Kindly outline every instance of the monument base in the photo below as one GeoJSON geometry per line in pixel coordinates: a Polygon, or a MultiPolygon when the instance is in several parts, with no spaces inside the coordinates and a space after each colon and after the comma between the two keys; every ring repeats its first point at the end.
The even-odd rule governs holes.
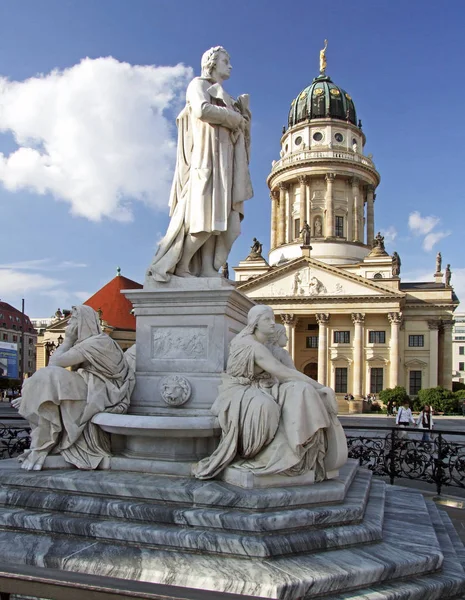
{"type": "Polygon", "coordinates": [[[146,473],[65,470],[40,472],[21,471],[16,460],[0,460],[0,548],[4,568],[26,564],[92,575],[96,573],[117,578],[285,600],[320,598],[328,600],[434,600],[458,598],[465,593],[464,549],[447,515],[415,490],[392,486],[373,479],[370,471],[359,468],[353,459],[343,467],[338,478],[313,485],[287,486],[271,489],[241,489],[222,481],[200,481],[177,477],[163,477],[146,473]]]}

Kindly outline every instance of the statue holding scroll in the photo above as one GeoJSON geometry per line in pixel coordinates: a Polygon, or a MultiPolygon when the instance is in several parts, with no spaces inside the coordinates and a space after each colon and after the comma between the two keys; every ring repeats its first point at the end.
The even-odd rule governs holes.
{"type": "Polygon", "coordinates": [[[205,277],[218,276],[218,271],[227,259],[233,243],[240,233],[240,223],[243,217],[243,203],[253,196],[248,164],[250,148],[250,124],[249,95],[242,95],[236,100],[227,94],[221,84],[230,77],[231,67],[229,56],[223,47],[217,46],[204,53],[201,63],[203,73],[189,84],[186,95],[186,105],[177,118],[178,134],[177,163],[169,202],[171,219],[165,236],[160,243],[152,263],[147,272],[147,278],[162,282],[168,282],[173,274],[180,277],[200,276],[205,277]]]}

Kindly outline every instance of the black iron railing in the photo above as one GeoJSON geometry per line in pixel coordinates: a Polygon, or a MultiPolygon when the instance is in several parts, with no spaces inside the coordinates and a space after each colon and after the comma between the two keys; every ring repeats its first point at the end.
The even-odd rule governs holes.
{"type": "Polygon", "coordinates": [[[443,486],[465,488],[465,432],[442,430],[435,430],[430,436],[430,441],[422,441],[422,430],[411,428],[364,426],[346,426],[344,428],[346,434],[350,458],[358,459],[360,465],[372,470],[375,475],[389,478],[390,483],[394,484],[397,479],[405,478],[435,485],[437,494],[441,494],[443,486]],[[358,431],[354,436],[350,433],[354,430],[358,431]]]}
{"type": "Polygon", "coordinates": [[[0,422],[0,459],[12,458],[21,454],[30,447],[30,427],[26,424],[25,426],[21,427],[10,425],[5,422],[0,422]]]}
{"type": "MultiPolygon", "coordinates": [[[[392,485],[396,480],[404,478],[435,485],[438,495],[444,486],[465,488],[465,433],[460,431],[436,430],[432,433],[430,441],[421,441],[422,431],[414,428],[383,427],[360,425],[344,425],[346,434],[350,458],[358,459],[360,465],[372,470],[375,475],[388,478],[392,485]]],[[[30,445],[30,428],[26,426],[15,426],[0,422],[0,459],[13,458],[23,453],[30,445]]]]}

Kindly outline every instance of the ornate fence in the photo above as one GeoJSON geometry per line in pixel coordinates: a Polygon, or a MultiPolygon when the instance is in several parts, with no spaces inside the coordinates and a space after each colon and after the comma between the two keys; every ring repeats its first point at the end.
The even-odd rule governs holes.
{"type": "MultiPolygon", "coordinates": [[[[465,488],[465,433],[457,431],[435,430],[429,442],[421,441],[419,429],[410,428],[382,427],[359,425],[360,426],[345,425],[345,429],[350,457],[358,460],[360,465],[372,470],[375,475],[389,478],[390,483],[394,484],[396,480],[405,478],[435,485],[438,495],[444,486],[465,488]]],[[[22,453],[30,444],[30,427],[21,427],[0,423],[0,459],[12,458],[22,453]]]]}
{"type": "Polygon", "coordinates": [[[360,465],[369,468],[375,475],[388,477],[391,484],[395,483],[396,479],[406,478],[436,485],[437,494],[440,495],[443,486],[448,486],[465,488],[465,437],[463,432],[443,430],[435,430],[430,441],[422,441],[419,436],[423,432],[413,428],[379,427],[361,426],[345,426],[349,452],[349,457],[358,460],[360,465]],[[357,430],[357,435],[351,435],[351,430],[357,430]]]}
{"type": "Polygon", "coordinates": [[[9,425],[3,422],[0,422],[0,459],[12,458],[19,455],[29,448],[30,444],[30,427],[28,426],[21,427],[9,425]]]}

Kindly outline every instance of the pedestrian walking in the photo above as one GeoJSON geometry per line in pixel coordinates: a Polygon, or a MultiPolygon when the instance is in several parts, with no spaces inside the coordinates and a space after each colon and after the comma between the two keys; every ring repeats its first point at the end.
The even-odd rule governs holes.
{"type": "MultiPolygon", "coordinates": [[[[415,423],[408,400],[405,400],[402,407],[398,410],[396,418],[396,423],[399,427],[404,428],[410,426],[410,424],[415,425],[415,423]]],[[[408,437],[406,432],[403,432],[399,437],[405,438],[408,437]]]]}
{"type": "Polygon", "coordinates": [[[432,411],[430,405],[425,405],[420,413],[418,418],[416,424],[423,432],[422,438],[421,442],[431,442],[430,434],[434,424],[432,416],[432,411]]]}

